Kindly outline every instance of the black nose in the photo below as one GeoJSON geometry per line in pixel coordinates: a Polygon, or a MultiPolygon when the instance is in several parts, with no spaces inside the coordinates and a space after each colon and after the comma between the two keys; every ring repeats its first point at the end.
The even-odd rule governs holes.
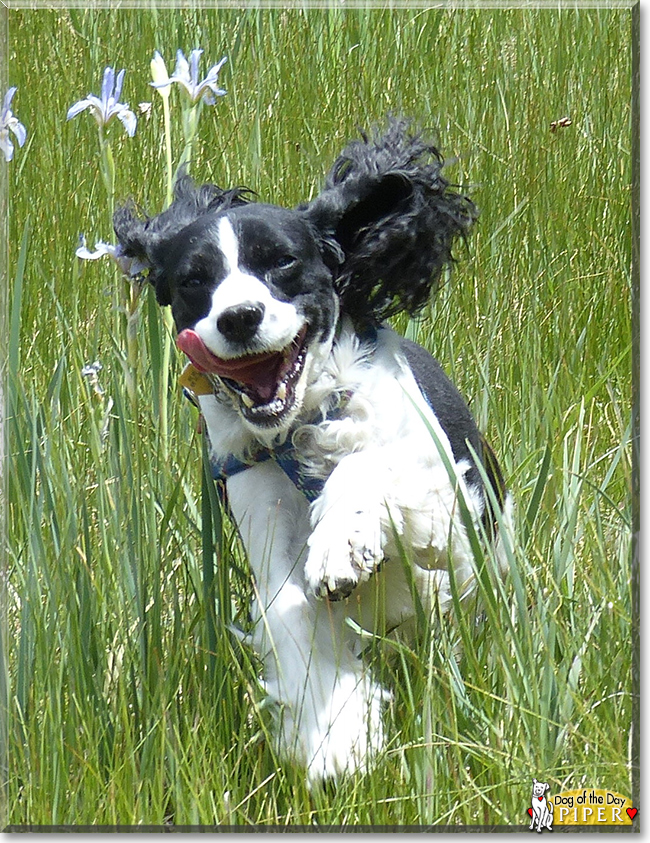
{"type": "Polygon", "coordinates": [[[264,316],[265,309],[263,303],[246,303],[232,306],[224,310],[217,319],[217,326],[220,332],[229,340],[239,342],[248,342],[253,338],[264,316]]]}

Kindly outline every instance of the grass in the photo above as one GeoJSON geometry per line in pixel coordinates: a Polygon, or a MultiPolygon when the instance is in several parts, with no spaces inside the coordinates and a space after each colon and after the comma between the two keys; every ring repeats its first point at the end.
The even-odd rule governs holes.
{"type": "MultiPolygon", "coordinates": [[[[587,785],[632,793],[631,394],[631,14],[629,9],[371,9],[147,9],[29,9],[8,11],[9,84],[18,86],[13,110],[30,132],[7,169],[8,228],[4,373],[6,412],[6,656],[0,689],[8,709],[4,821],[13,824],[523,824],[533,776],[551,782],[551,793],[587,785]],[[87,114],[65,123],[67,107],[99,86],[105,64],[127,68],[123,98],[132,104],[153,100],[148,63],[155,48],[171,63],[176,49],[206,48],[205,62],[230,57],[220,78],[229,93],[202,116],[192,173],[223,185],[247,184],[265,200],[292,205],[315,194],[330,163],[350,137],[390,112],[408,112],[438,135],[453,180],[471,187],[482,217],[449,283],[417,324],[396,323],[433,351],[466,396],[498,455],[517,502],[517,535],[505,584],[480,579],[485,621],[474,625],[469,614],[428,624],[415,644],[385,644],[374,662],[395,695],[386,713],[391,741],[373,772],[309,794],[299,771],[278,764],[266,738],[270,717],[258,685],[258,664],[227,631],[231,620],[246,627],[250,583],[231,523],[212,519],[201,477],[201,441],[194,412],[174,386],[182,360],[173,357],[170,393],[160,398],[165,328],[150,291],[141,296],[138,314],[134,401],[126,391],[123,318],[115,307],[120,283],[109,263],[80,264],[73,256],[79,237],[112,239],[94,123],[87,114]],[[95,359],[103,364],[96,381],[80,373],[95,359]],[[550,123],[566,115],[573,124],[551,133],[550,123]],[[214,543],[221,549],[216,565],[204,551],[214,543]],[[459,639],[465,643],[459,665],[453,657],[459,639]]],[[[165,161],[160,100],[131,140],[112,124],[117,199],[131,197],[153,213],[164,203],[165,161]]],[[[172,136],[176,156],[183,148],[178,119],[172,136]]]]}

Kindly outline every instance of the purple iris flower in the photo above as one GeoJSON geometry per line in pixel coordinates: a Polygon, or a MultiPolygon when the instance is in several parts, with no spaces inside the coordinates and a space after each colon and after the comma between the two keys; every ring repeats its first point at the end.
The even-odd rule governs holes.
{"type": "Polygon", "coordinates": [[[128,104],[120,103],[119,99],[121,94],[125,69],[121,70],[116,77],[113,68],[106,67],[103,77],[101,99],[92,94],[72,105],[68,111],[66,120],[69,120],[89,108],[100,127],[107,125],[113,117],[117,117],[123,125],[129,137],[133,137],[136,130],[137,119],[134,112],[130,110],[128,104]]]}
{"type": "Polygon", "coordinates": [[[109,244],[102,241],[97,241],[95,245],[95,250],[91,252],[87,247],[85,238],[82,234],[80,237],[80,244],[76,251],[76,256],[81,259],[86,260],[96,260],[107,255],[116,262],[121,272],[126,276],[133,278],[137,277],[148,265],[144,262],[137,258],[127,257],[123,252],[120,245],[109,244]]]}
{"type": "Polygon", "coordinates": [[[5,157],[6,161],[10,161],[13,157],[14,151],[14,147],[9,135],[9,131],[13,132],[17,140],[20,147],[24,145],[27,133],[24,125],[14,116],[10,107],[12,99],[17,89],[16,87],[10,87],[5,96],[0,117],[0,147],[5,157]]]}
{"type": "Polygon", "coordinates": [[[225,95],[226,91],[218,87],[218,73],[226,62],[228,57],[223,57],[219,62],[211,67],[203,80],[199,82],[199,62],[203,49],[195,49],[190,53],[189,62],[181,50],[177,50],[177,58],[174,72],[169,79],[161,82],[151,82],[152,86],[156,88],[165,88],[173,82],[177,82],[183,86],[191,101],[195,104],[201,96],[207,105],[213,105],[216,101],[215,97],[225,95]]]}

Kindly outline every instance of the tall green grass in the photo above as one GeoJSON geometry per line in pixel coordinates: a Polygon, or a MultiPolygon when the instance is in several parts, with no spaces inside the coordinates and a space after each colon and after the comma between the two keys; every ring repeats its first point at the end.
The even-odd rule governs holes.
{"type": "MultiPolygon", "coordinates": [[[[19,86],[13,108],[30,133],[8,168],[8,296],[4,336],[6,423],[6,671],[1,671],[9,709],[5,822],[15,824],[523,824],[533,776],[550,781],[553,792],[585,785],[631,793],[631,688],[630,499],[631,297],[630,156],[630,9],[159,9],[144,9],[38,9],[9,11],[9,84],[19,86]],[[166,189],[162,110],[147,82],[154,48],[173,66],[175,50],[205,47],[208,62],[230,57],[220,77],[229,94],[203,114],[192,172],[199,179],[250,186],[265,200],[292,205],[317,193],[325,170],[348,139],[391,112],[411,114],[438,137],[453,180],[471,188],[482,217],[448,284],[418,323],[396,323],[433,351],[466,396],[498,455],[517,502],[517,531],[506,581],[480,578],[482,624],[471,611],[424,626],[416,643],[385,642],[372,659],[394,694],[387,711],[389,745],[374,770],[309,794],[300,771],[277,763],[267,737],[272,716],[259,689],[257,659],[230,634],[230,624],[248,627],[249,575],[231,523],[213,518],[212,485],[203,479],[197,419],[174,385],[182,361],[173,358],[169,402],[159,401],[165,328],[150,290],[139,301],[136,403],[127,396],[114,267],[101,263],[81,265],[73,256],[79,237],[111,239],[105,192],[98,166],[96,127],[88,114],[65,124],[68,105],[99,87],[105,64],[127,68],[123,100],[155,102],[132,140],[111,125],[118,198],[132,197],[150,213],[161,209],[166,189]],[[84,364],[101,362],[97,380],[81,375],[84,364]],[[566,115],[572,126],[551,132],[550,123],[566,115]],[[215,564],[206,551],[213,544],[221,549],[215,564]]],[[[183,141],[177,121],[172,142],[179,155],[183,141]]]]}

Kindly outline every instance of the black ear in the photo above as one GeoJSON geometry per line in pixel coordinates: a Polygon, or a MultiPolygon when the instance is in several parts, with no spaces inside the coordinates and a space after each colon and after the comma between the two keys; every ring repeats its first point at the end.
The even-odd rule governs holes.
{"type": "Polygon", "coordinates": [[[319,232],[326,256],[336,256],[335,276],[342,307],[357,323],[379,322],[402,311],[415,315],[438,288],[444,268],[453,261],[452,246],[455,239],[466,234],[477,215],[476,206],[465,196],[454,192],[442,174],[442,159],[436,148],[411,131],[406,120],[392,120],[386,132],[371,139],[366,136],[348,146],[330,170],[323,192],[304,209],[307,219],[319,232]]]}
{"type": "Polygon", "coordinates": [[[144,262],[149,269],[148,278],[155,288],[158,302],[162,305],[172,304],[169,288],[162,279],[163,267],[160,261],[160,248],[167,241],[204,214],[246,203],[251,192],[244,188],[224,190],[211,183],[196,187],[190,177],[184,174],[176,181],[173,202],[165,211],[154,217],[142,217],[137,214],[133,204],[129,203],[117,209],[113,217],[113,224],[120,249],[125,256],[137,258],[144,262]]]}

